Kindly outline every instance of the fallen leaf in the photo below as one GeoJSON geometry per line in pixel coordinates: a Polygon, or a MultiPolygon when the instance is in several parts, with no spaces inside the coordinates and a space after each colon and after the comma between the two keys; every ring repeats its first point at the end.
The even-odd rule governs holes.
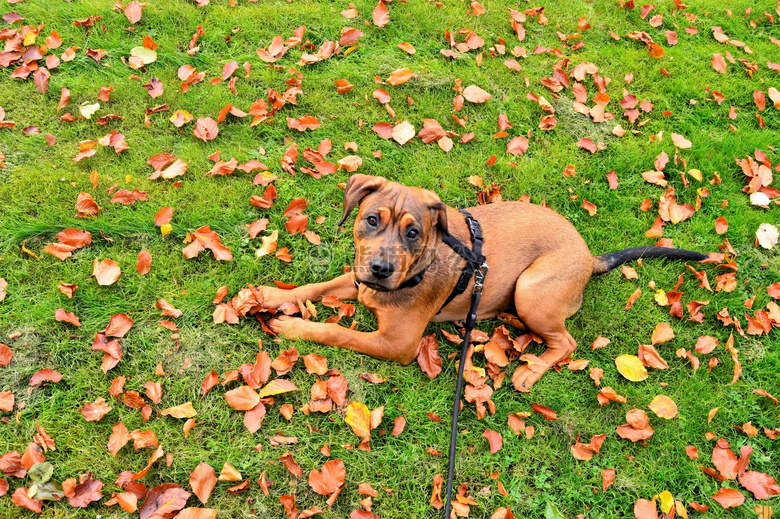
{"type": "Polygon", "coordinates": [[[208,463],[199,463],[190,475],[190,486],[195,494],[202,503],[206,504],[217,482],[215,471],[208,463]]]}

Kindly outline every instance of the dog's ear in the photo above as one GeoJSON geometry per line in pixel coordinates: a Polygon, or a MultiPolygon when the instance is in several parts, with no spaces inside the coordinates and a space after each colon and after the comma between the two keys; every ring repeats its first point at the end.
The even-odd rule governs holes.
{"type": "Polygon", "coordinates": [[[337,225],[342,225],[346,220],[356,206],[367,196],[371,193],[383,187],[387,184],[387,180],[383,177],[355,174],[350,177],[347,184],[344,195],[344,211],[341,219],[337,225]]]}
{"type": "Polygon", "coordinates": [[[433,225],[438,225],[446,235],[448,234],[447,207],[434,192],[428,190],[424,190],[427,199],[426,201],[428,206],[431,211],[433,220],[433,225]]]}

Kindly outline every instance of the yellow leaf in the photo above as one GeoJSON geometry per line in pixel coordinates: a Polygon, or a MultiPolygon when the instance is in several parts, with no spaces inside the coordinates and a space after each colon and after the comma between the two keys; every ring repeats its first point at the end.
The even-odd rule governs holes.
{"type": "Polygon", "coordinates": [[[690,176],[699,181],[702,181],[703,177],[702,173],[700,170],[696,169],[691,169],[686,173],[690,176]]]}
{"type": "Polygon", "coordinates": [[[126,183],[130,183],[132,180],[132,176],[130,175],[126,175],[125,177],[125,181],[126,183]]]}
{"type": "Polygon", "coordinates": [[[169,224],[165,224],[160,227],[162,236],[167,236],[172,230],[172,226],[169,224]]]}
{"type": "Polygon", "coordinates": [[[668,299],[664,290],[660,289],[658,289],[654,297],[659,306],[668,306],[668,299]]]}
{"type": "Polygon", "coordinates": [[[667,419],[671,419],[677,416],[678,410],[676,404],[668,397],[664,395],[657,395],[648,406],[657,416],[667,419]]]}
{"type": "Polygon", "coordinates": [[[671,493],[667,490],[662,492],[658,497],[660,498],[660,505],[662,510],[664,514],[668,514],[674,505],[674,499],[671,493]]]}
{"type": "Polygon", "coordinates": [[[260,398],[298,390],[298,389],[293,383],[288,380],[282,379],[275,379],[262,388],[259,393],[260,398]]]}
{"type": "Polygon", "coordinates": [[[345,422],[352,427],[354,433],[360,437],[367,440],[370,439],[370,430],[371,414],[368,408],[365,404],[358,402],[351,402],[346,408],[345,422]]]}
{"type": "Polygon", "coordinates": [[[637,382],[645,380],[648,376],[648,373],[641,361],[637,356],[624,354],[619,356],[615,359],[615,363],[619,372],[627,379],[631,381],[637,382]]]}
{"type": "Polygon", "coordinates": [[[146,65],[155,62],[157,59],[157,54],[155,50],[152,50],[142,46],[131,48],[130,54],[141,59],[144,65],[146,65]]]}
{"type": "Polygon", "coordinates": [[[24,46],[28,46],[33,45],[38,35],[38,33],[34,31],[29,31],[25,36],[23,43],[24,46]]]}

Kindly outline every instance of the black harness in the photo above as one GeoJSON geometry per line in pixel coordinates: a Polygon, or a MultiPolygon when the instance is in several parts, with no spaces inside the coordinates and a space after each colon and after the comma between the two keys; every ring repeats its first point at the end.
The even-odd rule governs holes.
{"type": "MultiPolygon", "coordinates": [[[[462,383],[466,357],[470,342],[470,337],[477,318],[477,311],[481,297],[488,268],[485,257],[482,253],[483,238],[480,224],[468,211],[461,209],[469,229],[472,246],[471,250],[450,234],[444,234],[442,240],[466,261],[458,281],[452,292],[442,306],[438,313],[456,297],[466,291],[472,277],[475,276],[470,307],[464,326],[465,331],[462,352],[460,360],[452,418],[447,485],[446,490],[445,519],[449,519],[450,515],[458,421],[462,383]]],[[[421,282],[430,265],[423,270],[400,285],[399,289],[415,286],[421,282]]],[[[360,283],[355,280],[355,286],[359,289],[360,283]]]]}

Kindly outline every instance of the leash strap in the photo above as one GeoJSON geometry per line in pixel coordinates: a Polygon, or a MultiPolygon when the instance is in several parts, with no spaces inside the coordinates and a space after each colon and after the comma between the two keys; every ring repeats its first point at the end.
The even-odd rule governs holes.
{"type": "Polygon", "coordinates": [[[451,499],[454,474],[454,468],[457,437],[457,426],[459,414],[460,402],[460,397],[462,390],[463,375],[465,367],[467,353],[470,344],[471,334],[477,318],[477,311],[483,290],[484,282],[488,269],[488,264],[484,261],[476,271],[475,282],[469,312],[465,322],[465,332],[462,353],[460,359],[453,410],[453,415],[451,429],[451,435],[449,449],[449,459],[446,492],[445,519],[449,519],[451,507],[451,499]]]}

